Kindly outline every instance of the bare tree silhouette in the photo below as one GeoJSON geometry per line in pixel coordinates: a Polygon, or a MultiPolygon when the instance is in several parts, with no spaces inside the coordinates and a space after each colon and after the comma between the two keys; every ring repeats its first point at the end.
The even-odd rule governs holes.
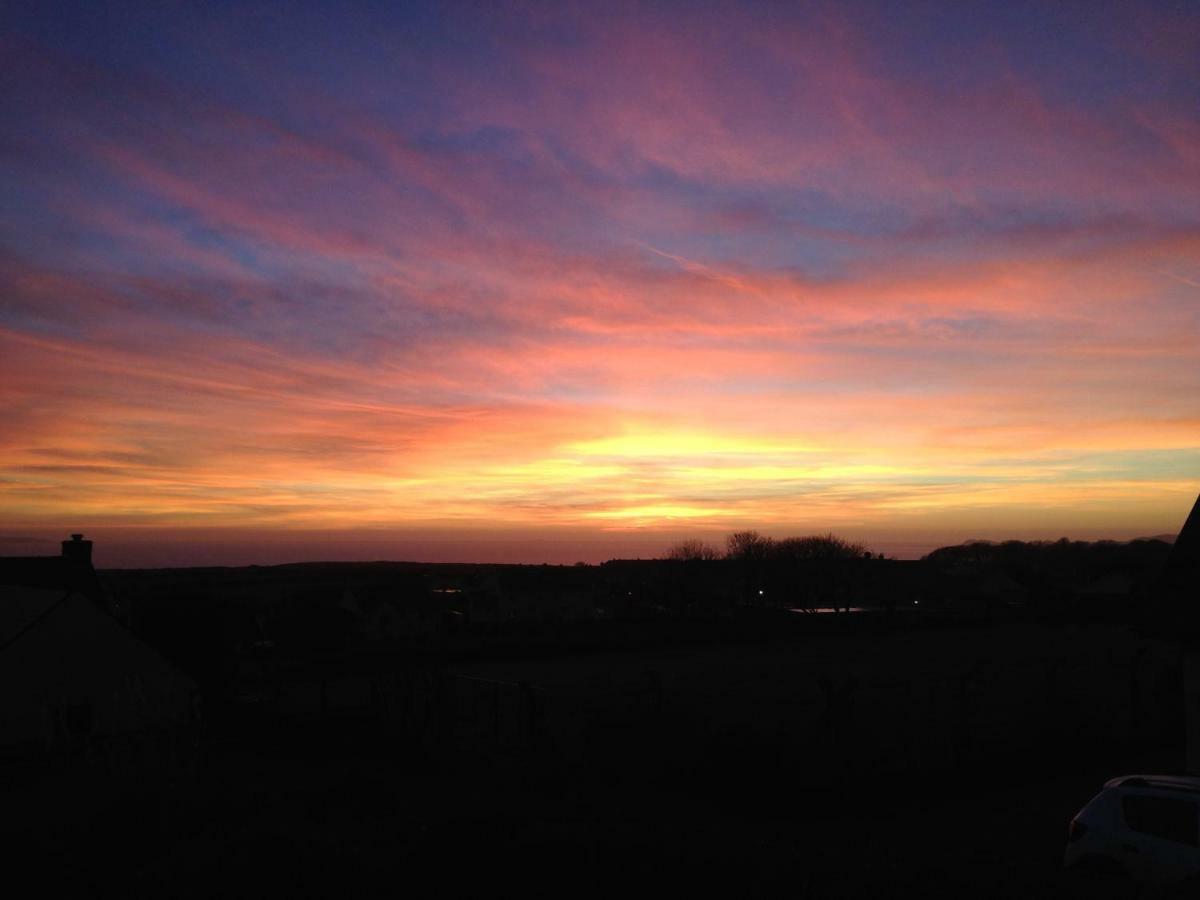
{"type": "Polygon", "coordinates": [[[798,560],[821,559],[853,559],[863,557],[867,552],[864,545],[847,541],[828,532],[827,534],[785,538],[771,544],[771,555],[780,559],[798,560]]]}
{"type": "Polygon", "coordinates": [[[700,539],[689,539],[678,542],[667,549],[666,559],[680,561],[703,561],[719,559],[721,555],[718,549],[700,539]]]}
{"type": "Polygon", "coordinates": [[[729,535],[726,540],[727,548],[727,558],[746,561],[761,561],[769,556],[773,544],[773,540],[752,530],[735,532],[729,535]]]}

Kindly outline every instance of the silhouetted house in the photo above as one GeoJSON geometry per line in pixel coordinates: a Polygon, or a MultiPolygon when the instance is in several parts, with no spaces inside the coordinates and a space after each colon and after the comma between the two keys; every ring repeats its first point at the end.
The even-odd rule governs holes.
{"type": "MultiPolygon", "coordinates": [[[[726,560],[669,560],[613,559],[603,563],[599,568],[594,606],[597,615],[606,618],[638,618],[664,614],[701,616],[727,615],[743,603],[748,584],[741,567],[726,560]]],[[[756,592],[763,586],[755,579],[752,589],[756,592]]],[[[772,591],[771,596],[782,596],[782,591],[772,591]]]]}
{"type": "Polygon", "coordinates": [[[1200,495],[1196,501],[1182,529],[1176,539],[1167,562],[1167,570],[1172,578],[1178,578],[1181,582],[1195,587],[1197,573],[1200,573],[1200,495]]]}
{"type": "Polygon", "coordinates": [[[195,722],[195,684],[129,631],[111,613],[91,562],[91,543],[78,534],[63,543],[61,557],[0,558],[0,754],[9,759],[60,755],[123,765],[172,764],[189,755],[190,736],[195,722]]]}
{"type": "Polygon", "coordinates": [[[387,584],[357,586],[345,589],[341,601],[341,608],[350,611],[358,621],[364,639],[371,643],[396,644],[428,643],[439,638],[446,625],[443,607],[424,586],[423,581],[411,577],[401,580],[394,578],[387,584]]]}
{"type": "Polygon", "coordinates": [[[1174,544],[1166,565],[1160,589],[1166,596],[1164,608],[1171,613],[1174,625],[1182,635],[1186,645],[1184,670],[1185,684],[1185,711],[1187,738],[1187,768],[1191,774],[1200,774],[1200,610],[1196,609],[1200,601],[1200,497],[1199,495],[1174,544]]]}
{"type": "Polygon", "coordinates": [[[986,573],[972,583],[964,599],[966,607],[984,611],[996,611],[1005,607],[1021,605],[1028,600],[1028,593],[1025,587],[1004,571],[999,570],[986,573]]]}
{"type": "Polygon", "coordinates": [[[945,581],[934,568],[921,560],[874,559],[865,561],[862,597],[858,605],[887,609],[907,609],[918,607],[924,610],[934,609],[947,605],[947,587],[945,581]]]}
{"type": "Polygon", "coordinates": [[[447,611],[461,615],[464,625],[483,625],[519,621],[555,622],[593,618],[596,614],[597,580],[590,567],[564,566],[523,566],[501,565],[439,578],[430,595],[447,611]]]}

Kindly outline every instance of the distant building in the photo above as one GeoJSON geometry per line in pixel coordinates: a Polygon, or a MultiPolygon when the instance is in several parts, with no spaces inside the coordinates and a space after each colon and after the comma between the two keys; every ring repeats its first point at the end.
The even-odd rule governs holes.
{"type": "Polygon", "coordinates": [[[92,542],[77,534],[62,543],[62,555],[42,557],[0,557],[0,757],[8,759],[58,755],[126,765],[176,761],[183,754],[195,721],[196,685],[121,624],[111,610],[91,561],[92,542]]]}

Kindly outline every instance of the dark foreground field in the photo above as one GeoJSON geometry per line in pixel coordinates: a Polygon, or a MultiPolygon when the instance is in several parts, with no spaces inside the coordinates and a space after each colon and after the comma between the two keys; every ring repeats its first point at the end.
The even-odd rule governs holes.
{"type": "Polygon", "coordinates": [[[845,628],[815,632],[525,655],[509,651],[381,662],[364,675],[355,668],[301,673],[206,714],[192,769],[166,777],[110,751],[23,773],[7,769],[5,833],[13,872],[30,871],[44,890],[103,897],[546,896],[724,893],[801,898],[1122,896],[1122,885],[1074,884],[1059,870],[1068,821],[1110,776],[1140,771],[1179,772],[1184,761],[1179,647],[1124,626],[1015,624],[881,629],[850,619],[845,628]]]}
{"type": "MultiPolygon", "coordinates": [[[[40,884],[81,896],[521,896],[611,895],[645,891],[803,897],[1102,897],[1094,885],[1073,884],[1059,869],[1067,821],[1112,771],[1045,772],[1023,778],[999,771],[994,778],[928,777],[795,791],[779,774],[756,771],[750,759],[739,773],[714,771],[698,759],[656,764],[654,773],[529,770],[507,766],[481,767],[464,758],[437,767],[366,752],[360,742],[368,735],[344,736],[334,743],[317,737],[305,748],[267,753],[230,747],[214,759],[197,786],[166,800],[141,793],[112,798],[112,805],[77,827],[6,835],[14,863],[33,868],[40,884]]],[[[1173,769],[1179,761],[1161,756],[1126,762],[1126,768],[1173,769]]]]}

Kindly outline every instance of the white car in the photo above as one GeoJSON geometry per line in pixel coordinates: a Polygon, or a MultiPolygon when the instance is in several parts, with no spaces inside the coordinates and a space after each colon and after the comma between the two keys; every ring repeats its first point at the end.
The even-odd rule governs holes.
{"type": "Polygon", "coordinates": [[[1089,871],[1107,876],[1123,874],[1144,885],[1157,889],[1179,890],[1178,896],[1200,896],[1200,778],[1183,776],[1129,775],[1108,780],[1101,791],[1071,820],[1063,865],[1078,872],[1089,871]]]}

